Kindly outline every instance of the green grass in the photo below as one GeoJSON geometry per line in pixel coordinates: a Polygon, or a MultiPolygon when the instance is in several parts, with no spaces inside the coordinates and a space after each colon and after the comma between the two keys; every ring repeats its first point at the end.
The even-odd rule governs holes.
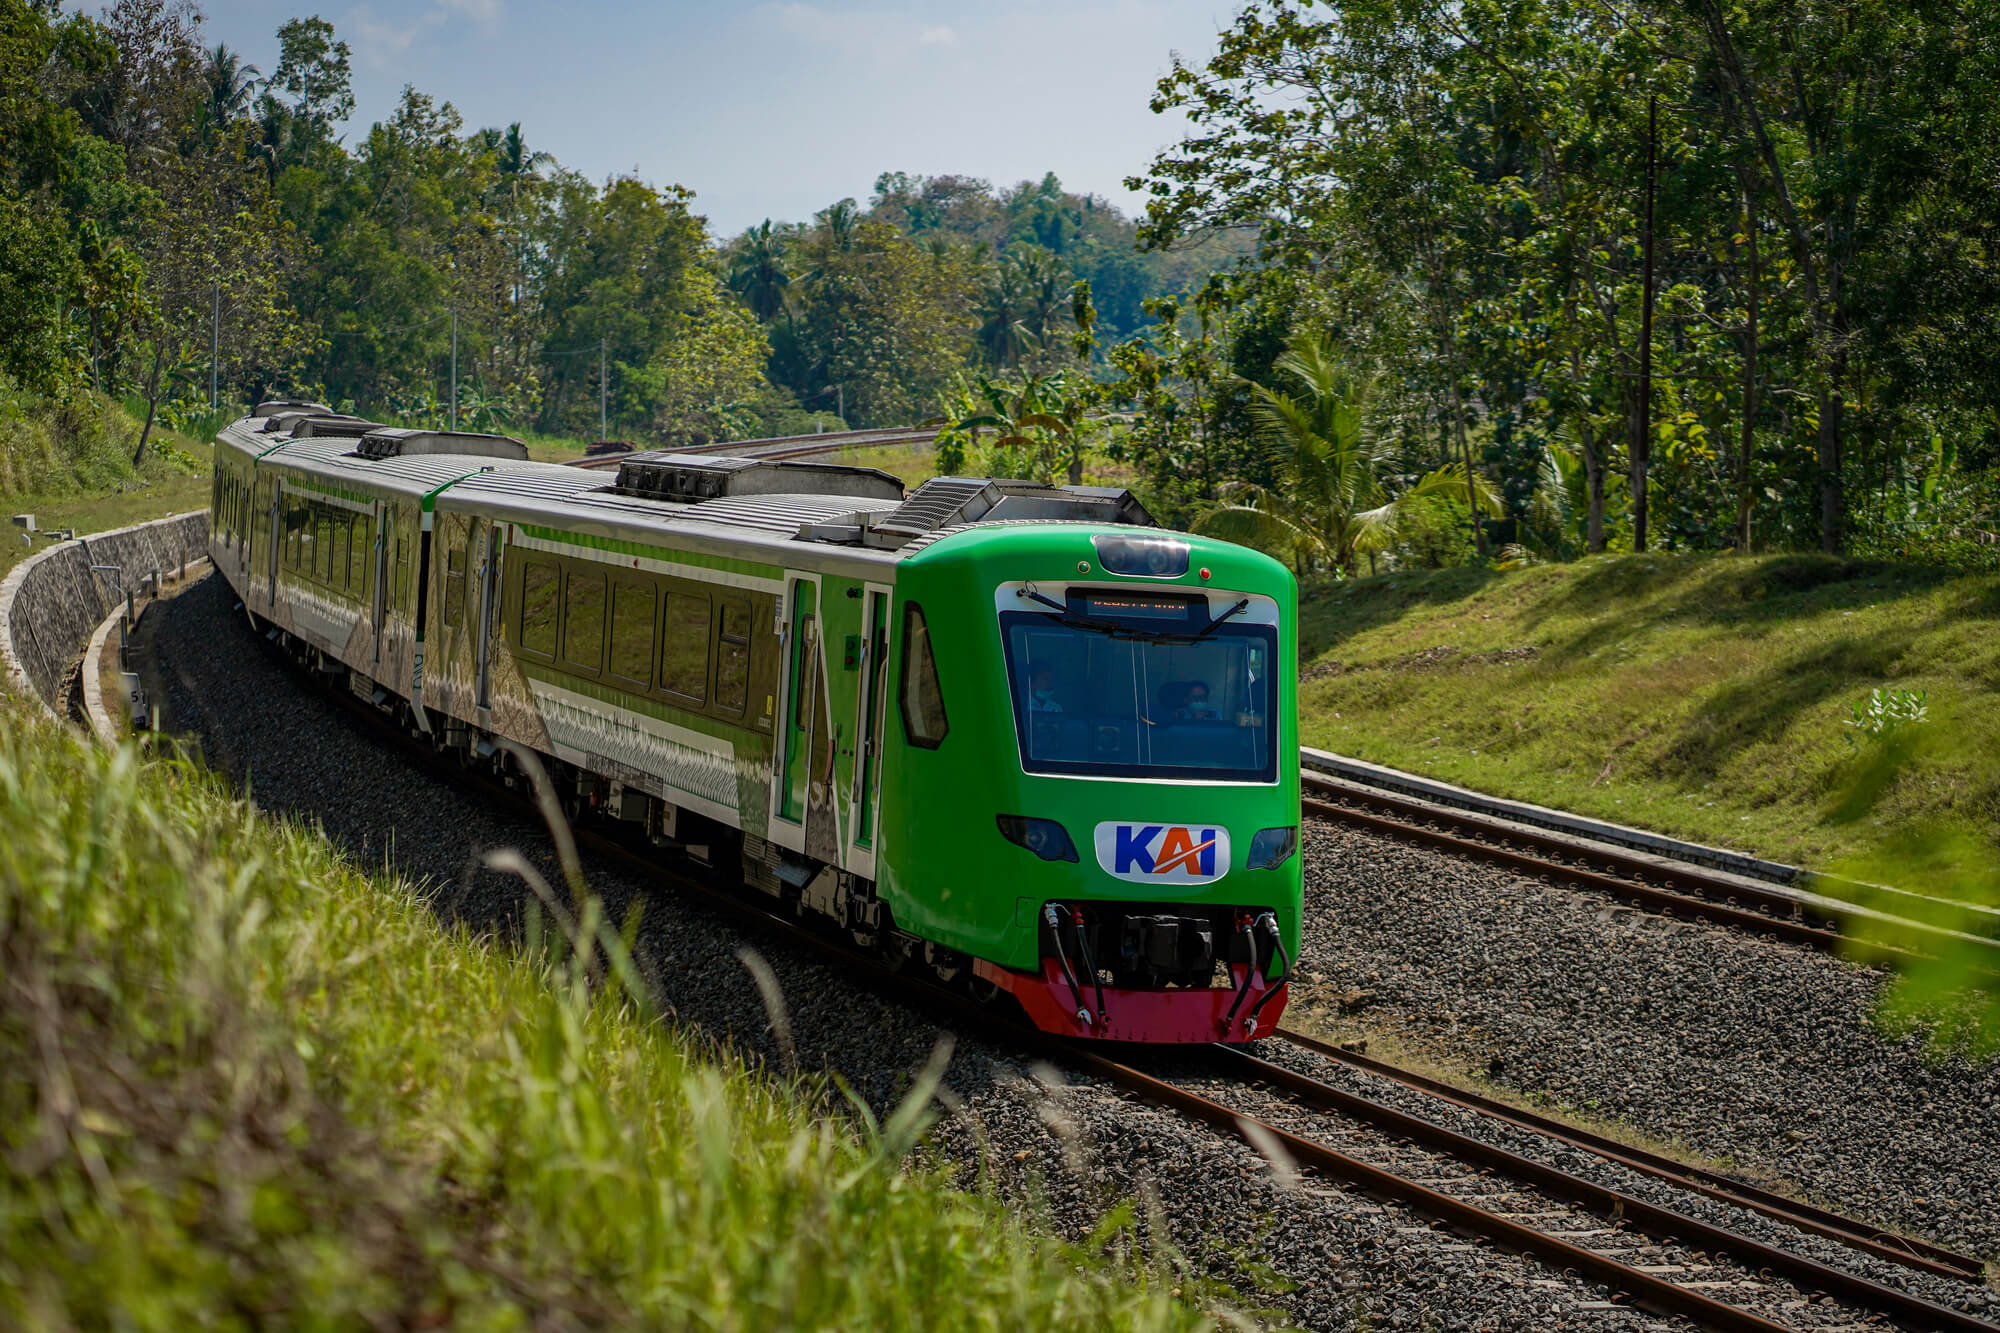
{"type": "Polygon", "coordinates": [[[1606,557],[1508,572],[1472,569],[1401,573],[1306,589],[1301,610],[1301,729],[1305,743],[1511,796],[1814,866],[1849,860],[1914,831],[1954,830],[1987,842],[2000,807],[2000,577],[1813,556],[1655,555],[1606,557]],[[1863,819],[1835,817],[1861,766],[1843,725],[1856,702],[1878,686],[1926,690],[1929,712],[1918,750],[1863,819]]]}
{"type": "MultiPolygon", "coordinates": [[[[146,459],[136,469],[129,460],[141,427],[125,407],[106,398],[86,396],[63,404],[0,387],[0,495],[8,514],[32,513],[40,529],[72,528],[86,535],[208,505],[213,445],[207,440],[181,436],[156,423],[146,459]]],[[[39,538],[26,544],[11,523],[0,531],[0,576],[48,542],[39,538]]]]}
{"type": "Polygon", "coordinates": [[[408,885],[360,873],[308,828],[270,821],[190,764],[98,749],[10,703],[0,710],[0,1214],[0,1327],[540,1327],[1180,1329],[1213,1321],[1172,1289],[1200,1283],[1172,1258],[1141,1263],[1118,1220],[1089,1248],[1055,1242],[988,1192],[953,1189],[942,1170],[909,1166],[925,1092],[877,1129],[821,1083],[766,1077],[645,1014],[617,984],[591,984],[574,954],[532,943],[519,950],[439,927],[408,885]]]}

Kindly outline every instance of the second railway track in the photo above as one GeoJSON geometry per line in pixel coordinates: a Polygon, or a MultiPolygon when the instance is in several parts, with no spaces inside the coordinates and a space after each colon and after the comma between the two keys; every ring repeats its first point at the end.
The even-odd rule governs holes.
{"type": "Polygon", "coordinates": [[[1303,812],[1308,816],[1353,825],[1614,896],[1655,911],[1768,935],[1832,953],[1859,938],[1868,956],[1902,964],[1950,950],[1970,954],[1988,972],[2000,972],[2000,939],[1958,928],[1969,923],[1987,931],[2000,922],[1991,909],[1962,908],[1883,888],[1880,895],[1934,917],[1961,918],[1949,925],[1848,902],[1820,893],[1772,884],[1482,814],[1452,808],[1308,771],[1303,774],[1303,812]]]}

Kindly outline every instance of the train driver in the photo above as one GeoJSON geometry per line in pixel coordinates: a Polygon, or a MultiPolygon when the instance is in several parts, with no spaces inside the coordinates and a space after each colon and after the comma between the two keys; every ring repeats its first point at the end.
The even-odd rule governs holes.
{"type": "Polygon", "coordinates": [[[1065,710],[1055,696],[1056,673],[1053,667],[1046,663],[1037,663],[1030,669],[1030,680],[1031,686],[1029,708],[1034,713],[1061,713],[1065,710]]]}

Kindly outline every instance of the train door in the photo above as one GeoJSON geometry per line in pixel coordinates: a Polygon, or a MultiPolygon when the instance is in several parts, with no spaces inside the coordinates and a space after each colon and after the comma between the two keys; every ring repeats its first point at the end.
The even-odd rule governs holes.
{"type": "Polygon", "coordinates": [[[468,544],[476,559],[475,575],[479,589],[477,618],[469,623],[474,636],[476,662],[476,704],[482,709],[491,707],[491,677],[495,622],[498,603],[499,537],[498,527],[483,518],[475,521],[468,544]]]}
{"type": "Polygon", "coordinates": [[[284,489],[282,477],[274,477],[271,490],[272,496],[270,519],[270,530],[271,538],[267,555],[268,591],[267,608],[275,606],[283,532],[283,513],[284,489]]]}
{"type": "Polygon", "coordinates": [[[388,603],[388,529],[390,518],[390,505],[378,502],[375,515],[375,532],[372,553],[373,568],[371,614],[374,665],[379,666],[383,653],[383,641],[388,603]]]}
{"type": "Polygon", "coordinates": [[[881,762],[885,696],[889,590],[871,585],[867,588],[856,713],[859,730],[852,748],[852,812],[850,869],[872,877],[878,815],[877,800],[881,762]]]}
{"type": "Polygon", "coordinates": [[[817,579],[795,578],[789,592],[789,617],[785,625],[785,674],[777,752],[772,829],[774,843],[831,861],[835,832],[832,827],[829,754],[817,579]]]}

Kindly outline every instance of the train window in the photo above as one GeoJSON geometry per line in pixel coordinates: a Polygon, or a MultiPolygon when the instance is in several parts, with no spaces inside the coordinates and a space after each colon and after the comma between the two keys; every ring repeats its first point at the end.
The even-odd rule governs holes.
{"type": "Polygon", "coordinates": [[[350,582],[350,550],[351,516],[343,513],[334,513],[329,520],[332,536],[328,582],[336,590],[345,590],[350,582]]]}
{"type": "Polygon", "coordinates": [[[313,573],[319,581],[325,582],[331,578],[332,527],[331,518],[322,506],[315,506],[313,524],[315,541],[313,573]]]}
{"type": "Polygon", "coordinates": [[[936,749],[947,735],[948,722],[926,621],[920,604],[913,602],[906,605],[903,627],[904,653],[899,694],[905,730],[911,743],[922,748],[936,749]]]}
{"type": "Polygon", "coordinates": [[[463,545],[454,545],[447,549],[444,589],[443,623],[447,629],[461,626],[465,621],[466,571],[466,551],[463,545]]]}
{"type": "Polygon", "coordinates": [[[699,703],[706,699],[710,625],[710,599],[706,594],[676,593],[669,594],[662,638],[660,684],[664,691],[699,703]]]}
{"type": "MultiPolygon", "coordinates": [[[[408,548],[404,538],[399,535],[394,539],[394,568],[392,586],[393,604],[400,611],[407,613],[408,609],[409,574],[409,561],[408,548]]],[[[553,634],[551,630],[549,653],[553,654],[553,634]]]]}
{"type": "Polygon", "coordinates": [[[751,618],[747,603],[733,598],[721,603],[716,658],[715,704],[722,710],[740,714],[745,706],[748,692],[751,618]]]}
{"type": "Polygon", "coordinates": [[[644,689],[650,687],[658,592],[652,583],[621,579],[613,584],[611,641],[609,668],[613,674],[644,689]]]}
{"type": "Polygon", "coordinates": [[[555,565],[542,561],[530,561],[524,565],[521,598],[519,646],[525,652],[550,658],[555,656],[557,637],[557,601],[560,584],[560,571],[555,565]]]}
{"type": "Polygon", "coordinates": [[[602,575],[587,575],[571,573],[566,580],[563,616],[563,658],[570,664],[593,673],[601,670],[603,661],[605,581],[602,575]]]}

